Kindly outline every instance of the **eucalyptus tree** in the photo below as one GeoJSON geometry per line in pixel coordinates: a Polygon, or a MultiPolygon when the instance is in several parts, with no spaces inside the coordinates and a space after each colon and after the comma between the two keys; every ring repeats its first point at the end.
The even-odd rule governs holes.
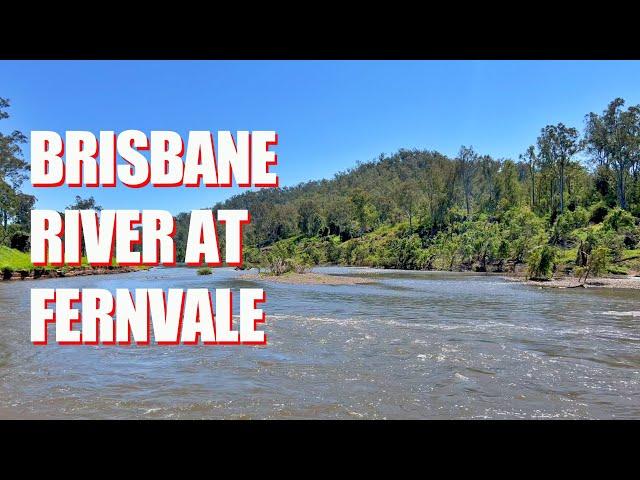
{"type": "Polygon", "coordinates": [[[537,141],[539,151],[544,158],[547,164],[555,166],[557,172],[559,183],[560,213],[564,213],[565,172],[574,155],[580,150],[579,134],[575,128],[565,126],[562,122],[555,125],[548,125],[542,129],[537,141]]]}
{"type": "MultiPolygon", "coordinates": [[[[23,159],[21,145],[25,144],[27,140],[26,136],[17,130],[6,135],[0,132],[0,179],[8,184],[11,188],[15,189],[19,187],[26,178],[29,170],[29,163],[23,159]]],[[[10,107],[10,103],[7,99],[0,97],[0,120],[10,118],[6,109],[10,107]]]]}
{"type": "Polygon", "coordinates": [[[538,156],[535,149],[535,146],[531,145],[528,148],[525,153],[520,155],[519,157],[522,161],[526,163],[528,168],[529,174],[531,181],[531,208],[534,209],[536,204],[535,187],[535,180],[536,170],[538,167],[538,156]]]}
{"type": "MultiPolygon", "coordinates": [[[[18,131],[14,131],[8,134],[0,133],[0,225],[2,229],[0,240],[5,244],[7,236],[7,228],[10,222],[20,208],[25,197],[20,193],[19,188],[28,175],[29,165],[22,155],[22,146],[27,140],[25,135],[18,131]]],[[[0,97],[0,120],[10,118],[7,110],[10,106],[9,100],[0,97]]]]}
{"type": "Polygon", "coordinates": [[[430,226],[433,233],[442,228],[447,212],[453,204],[455,199],[455,189],[457,182],[457,172],[455,166],[451,160],[444,156],[439,154],[435,154],[430,157],[427,167],[420,174],[424,188],[426,204],[428,209],[430,226]]]}
{"type": "Polygon", "coordinates": [[[498,192],[497,179],[501,166],[500,162],[495,160],[490,155],[484,155],[479,160],[480,191],[478,195],[480,198],[480,206],[482,210],[487,210],[491,211],[495,210],[498,198],[498,192]]]}
{"type": "Polygon", "coordinates": [[[458,175],[461,180],[464,194],[466,211],[468,216],[471,212],[471,201],[473,190],[473,181],[479,162],[479,156],[473,149],[473,147],[468,147],[462,146],[456,159],[456,163],[458,175]]]}
{"type": "Polygon", "coordinates": [[[627,209],[626,190],[626,180],[637,162],[640,155],[640,105],[632,106],[624,110],[625,100],[616,97],[600,115],[593,112],[587,115],[585,137],[587,149],[596,163],[611,169],[614,173],[618,203],[622,209],[627,209]]]}
{"type": "Polygon", "coordinates": [[[418,182],[414,179],[408,179],[401,183],[398,183],[396,187],[396,198],[399,206],[403,213],[407,216],[409,223],[409,230],[413,232],[413,218],[420,201],[420,188],[418,182]]]}
{"type": "Polygon", "coordinates": [[[101,211],[103,207],[99,206],[93,196],[87,198],[83,198],[80,196],[76,195],[75,199],[73,204],[67,206],[66,209],[71,210],[94,210],[101,211]]]}
{"type": "Polygon", "coordinates": [[[502,162],[498,178],[497,187],[497,194],[500,205],[505,209],[517,206],[519,203],[521,188],[520,182],[518,176],[518,169],[516,163],[509,159],[506,159],[502,162]]]}

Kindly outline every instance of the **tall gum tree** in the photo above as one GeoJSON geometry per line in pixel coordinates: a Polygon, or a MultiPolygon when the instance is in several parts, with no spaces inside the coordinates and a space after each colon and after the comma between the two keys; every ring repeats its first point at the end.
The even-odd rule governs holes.
{"type": "MultiPolygon", "coordinates": [[[[21,146],[26,143],[27,139],[25,135],[16,130],[8,134],[0,133],[0,224],[1,228],[0,237],[2,243],[7,242],[8,225],[23,210],[25,205],[33,205],[35,198],[21,193],[19,189],[28,175],[29,165],[23,158],[21,146]]],[[[10,100],[0,97],[0,120],[10,118],[7,110],[10,106],[10,100]]]]}
{"type": "Polygon", "coordinates": [[[536,170],[538,166],[538,160],[534,145],[528,147],[525,153],[520,155],[520,160],[526,163],[531,182],[531,208],[532,210],[536,207],[535,184],[535,180],[536,170]]]}
{"type": "Polygon", "coordinates": [[[477,170],[479,160],[479,156],[473,149],[473,147],[468,147],[462,146],[456,160],[458,175],[462,183],[465,201],[465,204],[467,216],[469,216],[471,212],[471,202],[474,176],[477,170]]]}
{"type": "Polygon", "coordinates": [[[547,163],[556,166],[559,180],[560,213],[564,213],[565,172],[574,155],[580,150],[579,135],[578,131],[574,128],[565,126],[562,122],[555,125],[548,125],[542,129],[537,141],[539,150],[547,163]]]}
{"type": "Polygon", "coordinates": [[[585,139],[587,150],[596,164],[605,166],[613,171],[616,182],[616,192],[619,206],[624,209],[628,209],[626,180],[637,162],[640,155],[640,105],[632,106],[625,110],[624,108],[625,100],[616,97],[600,115],[592,112],[587,115],[586,120],[585,139]]]}

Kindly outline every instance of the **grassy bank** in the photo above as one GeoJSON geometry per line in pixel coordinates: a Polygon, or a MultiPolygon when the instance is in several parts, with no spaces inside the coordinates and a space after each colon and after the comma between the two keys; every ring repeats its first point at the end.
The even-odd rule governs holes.
{"type": "Polygon", "coordinates": [[[8,271],[12,272],[17,271],[33,271],[34,267],[30,260],[30,254],[13,249],[6,246],[0,246],[0,271],[4,272],[8,271]]]}
{"type": "Polygon", "coordinates": [[[83,257],[81,266],[53,266],[35,267],[31,262],[29,253],[23,252],[4,246],[0,246],[0,271],[1,279],[6,280],[36,278],[44,278],[62,276],[88,275],[129,272],[148,268],[146,267],[123,267],[119,266],[114,261],[110,267],[96,267],[90,266],[87,262],[86,257],[83,257]]]}

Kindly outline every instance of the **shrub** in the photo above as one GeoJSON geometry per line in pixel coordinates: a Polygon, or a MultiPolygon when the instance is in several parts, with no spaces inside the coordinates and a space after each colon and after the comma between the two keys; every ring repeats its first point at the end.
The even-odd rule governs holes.
{"type": "Polygon", "coordinates": [[[13,271],[13,269],[12,268],[8,266],[5,266],[1,268],[1,270],[3,279],[10,279],[12,275],[13,271]]]}
{"type": "Polygon", "coordinates": [[[620,208],[615,208],[607,214],[603,222],[603,228],[621,233],[622,231],[626,231],[630,229],[635,229],[635,219],[630,213],[620,208]]]}
{"type": "Polygon", "coordinates": [[[619,208],[615,208],[609,212],[603,222],[603,229],[613,233],[619,234],[623,245],[622,248],[627,248],[631,249],[635,247],[640,240],[640,228],[637,227],[635,223],[635,219],[632,214],[619,208]]]}
{"type": "Polygon", "coordinates": [[[608,248],[604,247],[598,247],[593,250],[590,258],[589,265],[590,273],[594,276],[599,276],[607,272],[607,270],[609,263],[609,256],[610,252],[608,248]]]}
{"type": "Polygon", "coordinates": [[[211,275],[212,273],[212,272],[211,268],[207,267],[202,267],[197,270],[197,274],[200,275],[211,275]]]}
{"type": "Polygon", "coordinates": [[[552,239],[554,243],[565,245],[572,243],[577,239],[575,230],[587,226],[589,222],[589,213],[582,207],[578,207],[573,211],[568,211],[558,216],[552,230],[552,239]]]}
{"type": "Polygon", "coordinates": [[[588,261],[586,266],[576,269],[576,273],[583,283],[585,282],[589,276],[600,276],[608,272],[609,264],[610,251],[607,247],[599,246],[594,248],[589,256],[588,261]]]}
{"type": "Polygon", "coordinates": [[[501,254],[503,259],[511,259],[518,263],[524,262],[529,251],[537,245],[543,244],[547,242],[544,226],[544,222],[527,207],[522,207],[509,210],[505,215],[501,223],[505,225],[504,238],[503,240],[505,244],[501,246],[501,254]]]}
{"type": "Polygon", "coordinates": [[[406,269],[415,269],[419,263],[421,244],[420,238],[416,235],[412,235],[409,237],[404,237],[391,240],[389,244],[389,251],[391,259],[395,268],[406,269]]]}
{"type": "Polygon", "coordinates": [[[542,245],[535,248],[531,251],[527,262],[529,279],[533,279],[537,280],[548,279],[552,276],[554,264],[556,256],[556,251],[551,245],[542,245]]]}
{"type": "Polygon", "coordinates": [[[602,222],[609,212],[609,208],[604,202],[600,202],[591,207],[590,217],[589,222],[596,224],[602,222]]]}

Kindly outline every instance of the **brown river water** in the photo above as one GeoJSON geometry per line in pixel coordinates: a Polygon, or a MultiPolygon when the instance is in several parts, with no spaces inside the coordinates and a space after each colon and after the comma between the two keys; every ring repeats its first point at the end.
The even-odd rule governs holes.
{"type": "Polygon", "coordinates": [[[0,283],[0,418],[282,419],[297,418],[348,419],[603,418],[640,418],[640,291],[593,289],[552,290],[520,285],[491,275],[386,271],[366,269],[320,268],[315,271],[338,275],[361,275],[376,281],[372,284],[346,285],[294,285],[242,279],[242,272],[219,268],[210,276],[197,276],[193,268],[156,269],[125,274],[0,283]],[[34,288],[221,288],[264,287],[267,293],[265,330],[268,336],[268,346],[33,346],[30,342],[29,289],[34,288]]]}

